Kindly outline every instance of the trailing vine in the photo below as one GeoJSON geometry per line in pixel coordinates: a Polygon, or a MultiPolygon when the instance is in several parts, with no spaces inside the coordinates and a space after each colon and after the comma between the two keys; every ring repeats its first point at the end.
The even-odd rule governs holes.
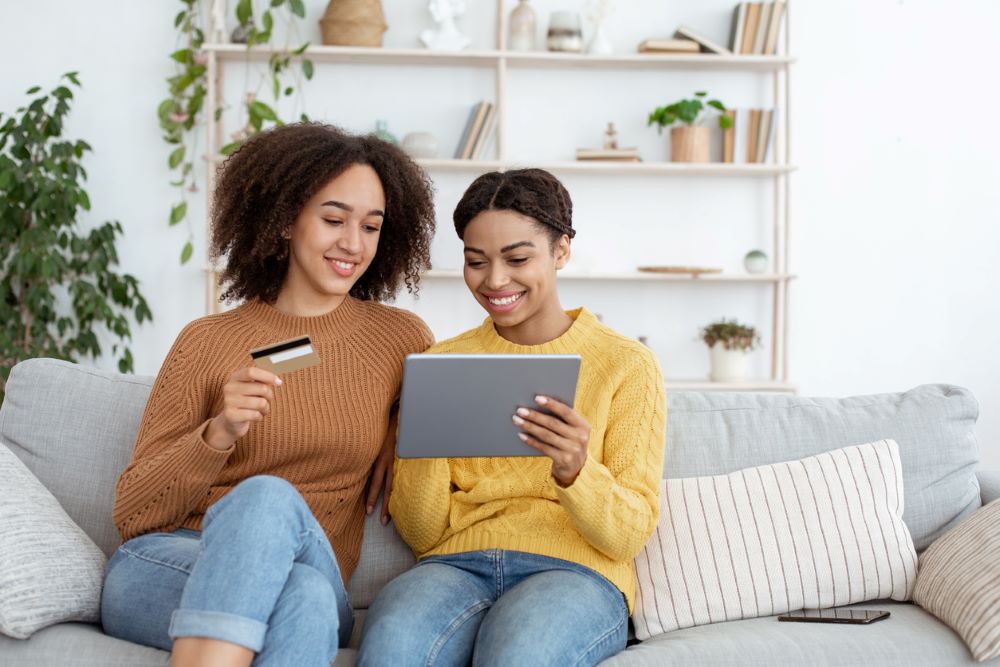
{"type": "MultiPolygon", "coordinates": [[[[206,110],[208,56],[205,50],[208,16],[217,0],[180,0],[183,7],[174,20],[178,47],[170,56],[176,67],[176,73],[167,79],[169,96],[160,103],[157,112],[164,139],[171,148],[167,160],[173,179],[169,184],[179,190],[179,199],[171,207],[167,224],[174,226],[187,221],[188,237],[179,257],[182,265],[193,256],[193,229],[188,218],[188,195],[198,191],[196,168],[199,139],[204,133],[205,113],[214,113],[216,122],[221,120],[224,107],[206,110]]],[[[223,156],[232,153],[244,141],[270,125],[284,124],[275,108],[280,99],[293,96],[303,85],[302,77],[311,80],[314,70],[313,62],[302,56],[309,45],[307,41],[293,51],[286,47],[274,51],[268,59],[266,73],[262,73],[254,89],[245,91],[240,101],[240,117],[244,124],[221,150],[223,156]],[[260,99],[262,89],[267,86],[275,103],[269,104],[260,99]]],[[[253,0],[238,0],[235,9],[237,23],[247,36],[246,49],[270,46],[276,15],[287,20],[289,38],[297,35],[297,22],[305,17],[304,0],[262,0],[265,7],[261,12],[255,11],[253,0]]],[[[216,156],[208,156],[209,162],[215,162],[216,156]]]]}

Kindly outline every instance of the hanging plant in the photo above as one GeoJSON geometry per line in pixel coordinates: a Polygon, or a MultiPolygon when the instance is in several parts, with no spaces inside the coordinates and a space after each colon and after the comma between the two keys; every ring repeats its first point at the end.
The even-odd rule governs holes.
{"type": "MultiPolygon", "coordinates": [[[[180,256],[181,264],[188,262],[193,254],[193,229],[188,218],[188,195],[198,191],[195,161],[199,153],[199,139],[204,133],[204,107],[207,94],[207,55],[204,51],[209,0],[181,0],[183,8],[175,17],[174,26],[177,31],[177,48],[170,56],[178,71],[167,79],[169,96],[158,106],[158,116],[164,139],[171,148],[166,162],[174,177],[170,185],[179,189],[180,197],[171,207],[167,221],[171,227],[186,221],[188,227],[188,237],[180,256]]],[[[268,61],[266,74],[262,74],[254,89],[245,91],[241,101],[241,113],[246,121],[221,150],[222,155],[229,155],[244,141],[268,126],[283,124],[273,105],[260,100],[262,88],[268,87],[275,103],[283,97],[290,97],[303,86],[302,78],[311,79],[314,71],[313,63],[302,56],[308,47],[308,42],[293,50],[285,48],[272,54],[268,61]],[[300,67],[292,67],[296,59],[300,67]]],[[[252,0],[239,0],[234,10],[238,24],[247,36],[247,48],[270,45],[276,16],[283,16],[288,23],[290,37],[296,33],[297,22],[305,17],[304,0],[266,0],[266,9],[256,14],[252,0]]],[[[208,110],[219,122],[223,112],[222,107],[208,110]]]]}
{"type": "Polygon", "coordinates": [[[20,360],[36,357],[52,357],[74,361],[80,356],[99,357],[103,351],[97,335],[106,331],[115,338],[111,353],[119,355],[118,366],[121,373],[133,372],[133,358],[127,343],[131,338],[130,315],[140,324],[153,318],[135,277],[114,271],[118,262],[116,240],[123,232],[120,222],[109,222],[83,229],[78,218],[92,207],[84,185],[87,175],[81,160],[92,149],[85,141],[62,139],[62,133],[73,95],[69,85],[81,86],[75,72],[63,75],[67,82],[42,95],[36,86],[26,92],[34,97],[13,116],[0,113],[0,397],[11,369],[20,360]]]}

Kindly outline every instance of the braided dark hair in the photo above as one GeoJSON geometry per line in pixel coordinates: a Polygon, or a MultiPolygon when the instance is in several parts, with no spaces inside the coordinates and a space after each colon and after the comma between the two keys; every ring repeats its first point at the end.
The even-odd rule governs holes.
{"type": "Polygon", "coordinates": [[[430,267],[430,244],[435,228],[432,186],[425,172],[400,149],[372,135],[353,135],[323,123],[296,123],[270,129],[251,138],[222,164],[211,212],[212,225],[211,258],[226,257],[221,279],[226,286],[222,301],[258,299],[273,304],[286,278],[288,267],[288,233],[307,201],[329,182],[355,164],[370,166],[377,174],[385,194],[386,208],[377,251],[367,270],[352,287],[350,295],[361,300],[387,301],[395,296],[404,283],[411,293],[417,290],[420,273],[430,267]]]}
{"type": "Polygon", "coordinates": [[[576,233],[572,226],[572,203],[569,193],[560,181],[550,173],[541,169],[531,168],[501,172],[492,172],[481,175],[467,189],[456,207],[453,218],[458,237],[463,239],[466,226],[481,212],[489,210],[511,210],[533,219],[541,230],[547,232],[552,248],[563,234],[572,239],[576,233]]]}

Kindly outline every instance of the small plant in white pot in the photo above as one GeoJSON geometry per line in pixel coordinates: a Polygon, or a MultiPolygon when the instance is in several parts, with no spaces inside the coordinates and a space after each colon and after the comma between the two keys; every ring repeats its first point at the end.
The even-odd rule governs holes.
{"type": "Polygon", "coordinates": [[[710,380],[718,382],[740,382],[746,379],[747,358],[750,352],[760,346],[760,339],[754,327],[741,324],[735,320],[730,321],[723,319],[705,326],[701,331],[701,338],[709,348],[711,365],[710,380]]]}
{"type": "Polygon", "coordinates": [[[671,129],[671,162],[698,162],[702,163],[710,161],[710,132],[708,127],[700,124],[705,121],[709,107],[719,111],[718,122],[720,128],[725,129],[732,127],[732,118],[725,114],[726,108],[722,102],[714,99],[702,101],[709,93],[696,91],[694,99],[681,100],[669,105],[656,108],[648,116],[648,126],[656,125],[660,134],[664,128],[679,122],[680,126],[671,129]]]}

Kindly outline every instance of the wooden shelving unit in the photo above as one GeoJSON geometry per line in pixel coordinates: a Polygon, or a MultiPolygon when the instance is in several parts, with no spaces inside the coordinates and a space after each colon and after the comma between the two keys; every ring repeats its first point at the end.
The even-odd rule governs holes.
{"type": "MultiPolygon", "coordinates": [[[[505,50],[507,7],[504,0],[496,0],[495,49],[446,52],[411,49],[310,46],[299,58],[307,57],[318,65],[325,63],[413,67],[475,68],[492,73],[495,82],[496,130],[495,159],[478,161],[446,159],[420,160],[421,165],[431,173],[466,172],[472,174],[532,165],[558,173],[603,175],[610,179],[634,174],[666,178],[719,177],[769,179],[772,185],[773,207],[771,258],[773,273],[761,275],[735,274],[684,275],[632,273],[560,273],[561,280],[618,283],[633,281],[673,286],[697,284],[742,285],[771,290],[770,375],[764,380],[734,384],[694,380],[667,380],[667,389],[794,392],[796,387],[789,381],[788,348],[789,324],[789,285],[795,277],[790,271],[789,254],[790,223],[789,176],[796,169],[790,162],[790,128],[789,68],[796,61],[790,55],[789,19],[792,1],[786,2],[784,37],[780,55],[766,56],[695,54],[627,54],[597,57],[588,55],[543,52],[512,52],[505,50]],[[507,101],[507,77],[518,70],[562,70],[576,68],[630,71],[725,71],[772,78],[772,106],[778,111],[772,164],[687,164],[663,162],[624,163],[559,161],[524,161],[507,151],[512,114],[507,101]]],[[[208,91],[205,105],[208,110],[222,107],[222,82],[227,63],[268,60],[278,49],[207,43],[202,47],[208,58],[208,91]]],[[[223,125],[208,113],[207,154],[213,163],[219,160],[219,149],[226,143],[223,125]]],[[[219,304],[216,268],[206,264],[206,312],[215,312],[219,304]]],[[[461,279],[461,271],[433,271],[424,274],[429,283],[461,279]]],[[[206,169],[206,194],[214,189],[214,169],[206,169]]]]}

